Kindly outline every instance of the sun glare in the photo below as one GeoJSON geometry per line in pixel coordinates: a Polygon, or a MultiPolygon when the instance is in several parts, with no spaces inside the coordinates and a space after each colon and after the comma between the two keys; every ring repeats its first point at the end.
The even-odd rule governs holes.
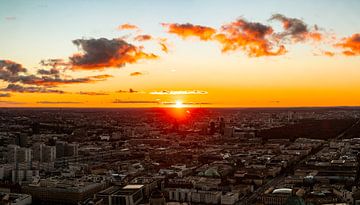
{"type": "Polygon", "coordinates": [[[175,103],[174,107],[179,108],[183,108],[184,106],[185,105],[181,102],[183,101],[177,100],[175,103]]]}

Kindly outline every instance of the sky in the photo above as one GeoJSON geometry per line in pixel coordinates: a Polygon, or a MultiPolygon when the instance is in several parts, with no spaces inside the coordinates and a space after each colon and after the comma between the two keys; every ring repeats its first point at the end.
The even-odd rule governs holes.
{"type": "Polygon", "coordinates": [[[316,106],[360,106],[360,0],[321,0],[313,1],[291,0],[257,0],[251,1],[233,0],[215,0],[159,1],[139,0],[135,1],[59,0],[0,0],[0,107],[205,107],[289,107],[316,106]]]}

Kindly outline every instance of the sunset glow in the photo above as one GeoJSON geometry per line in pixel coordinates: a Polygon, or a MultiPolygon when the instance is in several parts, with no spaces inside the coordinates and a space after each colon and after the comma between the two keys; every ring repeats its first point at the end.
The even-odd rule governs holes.
{"type": "Polygon", "coordinates": [[[2,2],[0,9],[0,46],[0,107],[202,107],[273,107],[332,106],[360,106],[360,24],[356,23],[360,17],[360,1],[355,0],[330,2],[323,0],[312,2],[278,0],[270,1],[192,1],[155,1],[150,4],[146,1],[127,2],[123,1],[46,1],[42,7],[37,1],[15,1],[2,2]]]}
{"type": "Polygon", "coordinates": [[[179,99],[177,102],[176,100],[174,107],[179,108],[183,108],[184,106],[184,105],[179,99]]]}

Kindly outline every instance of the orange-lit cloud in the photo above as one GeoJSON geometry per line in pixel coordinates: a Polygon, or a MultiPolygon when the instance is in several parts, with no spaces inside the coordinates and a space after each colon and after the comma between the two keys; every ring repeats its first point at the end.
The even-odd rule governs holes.
{"type": "Polygon", "coordinates": [[[73,43],[81,48],[82,53],[76,54],[69,58],[72,64],[72,70],[99,70],[110,67],[117,68],[122,67],[127,64],[135,63],[143,59],[155,59],[159,57],[152,53],[147,53],[142,50],[142,47],[138,47],[128,43],[121,39],[111,39],[101,38],[99,39],[78,39],[73,41],[73,43]]]}
{"type": "Polygon", "coordinates": [[[134,40],[142,42],[140,41],[148,41],[153,39],[154,38],[150,35],[138,35],[134,37],[134,40]]]}
{"type": "Polygon", "coordinates": [[[162,51],[166,53],[170,52],[169,51],[169,46],[167,42],[167,39],[165,38],[160,38],[159,40],[159,44],[161,48],[162,51]]]}
{"type": "Polygon", "coordinates": [[[129,74],[131,75],[129,76],[140,76],[145,74],[141,72],[133,72],[129,74]]]}
{"type": "Polygon", "coordinates": [[[88,78],[100,79],[99,80],[110,78],[114,76],[108,74],[104,74],[103,75],[89,76],[88,78]]]}
{"type": "Polygon", "coordinates": [[[335,53],[330,51],[325,51],[322,53],[326,56],[332,57],[335,56],[335,53]]]}
{"type": "Polygon", "coordinates": [[[162,91],[155,91],[149,92],[149,94],[154,95],[201,95],[208,94],[208,92],[207,91],[195,90],[173,90],[175,91],[168,90],[164,90],[162,91]]]}
{"type": "Polygon", "coordinates": [[[216,33],[216,30],[210,27],[203,26],[199,25],[194,25],[189,23],[185,24],[170,23],[170,24],[165,23],[161,24],[166,28],[167,28],[167,32],[170,33],[175,34],[184,38],[193,37],[197,37],[202,40],[206,41],[207,40],[211,40],[213,35],[216,33]]]}
{"type": "Polygon", "coordinates": [[[344,51],[342,53],[347,56],[355,56],[360,55],[360,33],[356,33],[349,37],[343,38],[340,42],[335,45],[336,46],[344,49],[344,51]]]}
{"type": "Polygon", "coordinates": [[[282,44],[276,48],[270,38],[273,33],[273,29],[269,26],[260,23],[254,22],[249,22],[244,19],[239,19],[235,21],[228,24],[223,25],[220,31],[210,27],[188,24],[164,24],[165,27],[168,28],[168,33],[172,33],[184,38],[187,38],[191,36],[197,37],[201,40],[208,41],[214,41],[220,43],[222,46],[222,52],[241,50],[245,51],[249,56],[253,57],[268,56],[272,56],[281,55],[287,53],[285,48],[282,44]]]}
{"type": "Polygon", "coordinates": [[[281,14],[275,14],[269,19],[272,20],[277,20],[281,22],[283,26],[284,31],[280,33],[276,34],[280,41],[282,41],[288,38],[294,42],[298,42],[308,40],[310,39],[316,41],[321,41],[323,38],[323,34],[319,32],[319,28],[315,25],[313,29],[310,30],[306,23],[300,19],[287,17],[281,14]]]}
{"type": "Polygon", "coordinates": [[[139,29],[137,26],[132,24],[126,23],[127,24],[123,24],[119,26],[118,27],[119,30],[135,30],[139,29]]]}
{"type": "Polygon", "coordinates": [[[273,56],[282,55],[286,53],[285,46],[281,45],[274,49],[274,43],[269,39],[273,33],[272,27],[256,22],[249,22],[244,19],[239,19],[223,26],[222,27],[222,31],[214,36],[214,39],[222,44],[222,50],[223,52],[239,50],[240,49],[246,52],[250,57],[273,56]]]}
{"type": "Polygon", "coordinates": [[[96,96],[103,95],[110,95],[108,93],[102,92],[84,92],[82,91],[77,94],[84,95],[96,96]]]}

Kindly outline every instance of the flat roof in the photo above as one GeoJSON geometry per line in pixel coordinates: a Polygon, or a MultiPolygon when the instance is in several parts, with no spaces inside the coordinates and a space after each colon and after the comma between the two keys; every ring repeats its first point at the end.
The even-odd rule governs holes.
{"type": "Polygon", "coordinates": [[[143,187],[145,185],[135,184],[129,184],[131,185],[127,185],[122,188],[124,189],[139,189],[143,187]]]}

